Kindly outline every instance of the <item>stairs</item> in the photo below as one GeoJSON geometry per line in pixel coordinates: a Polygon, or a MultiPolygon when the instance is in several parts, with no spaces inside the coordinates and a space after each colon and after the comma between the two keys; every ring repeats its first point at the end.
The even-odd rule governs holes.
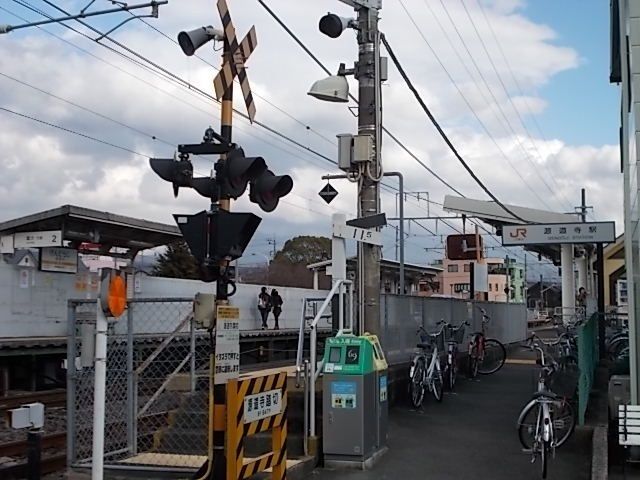
{"type": "MultiPolygon", "coordinates": [[[[168,415],[167,425],[154,432],[153,452],[160,453],[194,455],[207,455],[208,441],[208,392],[185,393],[180,405],[168,415]]],[[[295,387],[295,378],[288,378],[287,456],[290,460],[304,457],[304,391],[295,387]]],[[[244,444],[246,457],[255,457],[271,451],[271,432],[264,432],[245,438],[244,444]]],[[[319,436],[322,428],[322,392],[318,391],[316,398],[316,404],[319,409],[316,420],[317,431],[319,436]]]]}

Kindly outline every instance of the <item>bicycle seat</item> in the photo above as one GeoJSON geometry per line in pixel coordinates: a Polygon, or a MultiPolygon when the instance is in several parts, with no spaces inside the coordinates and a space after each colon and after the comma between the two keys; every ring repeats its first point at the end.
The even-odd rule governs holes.
{"type": "Polygon", "coordinates": [[[416,346],[421,349],[428,351],[431,351],[432,349],[433,348],[431,343],[418,343],[416,346]]]}
{"type": "Polygon", "coordinates": [[[560,398],[554,393],[550,391],[543,391],[541,392],[535,392],[532,396],[533,399],[543,398],[543,397],[552,399],[556,399],[560,398]]]}

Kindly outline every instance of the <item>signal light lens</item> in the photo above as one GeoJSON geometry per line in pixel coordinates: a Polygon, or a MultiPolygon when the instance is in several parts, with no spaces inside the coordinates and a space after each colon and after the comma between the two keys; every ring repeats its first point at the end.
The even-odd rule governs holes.
{"type": "Polygon", "coordinates": [[[280,198],[286,196],[293,189],[293,182],[290,176],[286,175],[279,176],[275,175],[270,170],[266,170],[262,175],[251,182],[250,195],[250,200],[259,205],[261,209],[267,212],[273,211],[277,206],[280,198]]]}

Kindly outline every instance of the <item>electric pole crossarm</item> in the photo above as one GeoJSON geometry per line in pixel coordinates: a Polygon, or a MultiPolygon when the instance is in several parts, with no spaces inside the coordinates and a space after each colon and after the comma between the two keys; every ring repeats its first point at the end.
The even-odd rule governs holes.
{"type": "MultiPolygon", "coordinates": [[[[85,12],[86,7],[79,13],[75,15],[69,15],[64,17],[47,19],[45,20],[15,26],[9,25],[0,25],[0,33],[7,33],[11,31],[29,27],[41,26],[42,25],[54,23],[59,23],[71,20],[82,19],[90,17],[114,13],[125,12],[150,7],[152,8],[152,15],[149,16],[157,17],[158,13],[157,10],[158,6],[167,4],[169,0],[158,0],[143,4],[129,5],[125,4],[117,8],[110,9],[91,12],[85,12]]],[[[112,32],[133,18],[126,20],[111,30],[106,34],[103,35],[103,37],[112,32]]]]}

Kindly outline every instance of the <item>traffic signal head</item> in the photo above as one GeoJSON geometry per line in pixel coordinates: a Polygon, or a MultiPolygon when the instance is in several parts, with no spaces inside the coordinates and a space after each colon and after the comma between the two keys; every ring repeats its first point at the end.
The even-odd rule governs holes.
{"type": "Polygon", "coordinates": [[[151,167],[155,173],[163,179],[172,183],[174,195],[177,198],[179,187],[189,187],[192,185],[193,171],[193,164],[187,159],[182,159],[177,161],[173,159],[165,159],[151,158],[149,161],[151,167]]]}
{"type": "Polygon", "coordinates": [[[285,196],[292,190],[293,182],[290,176],[286,175],[279,176],[275,175],[268,169],[261,175],[251,182],[250,189],[250,200],[254,203],[258,204],[262,210],[269,212],[273,211],[277,206],[280,198],[285,196]]]}
{"type": "Polygon", "coordinates": [[[218,169],[219,181],[221,185],[221,191],[223,196],[233,198],[237,198],[242,195],[245,191],[249,182],[257,178],[267,170],[266,163],[262,157],[246,157],[242,148],[236,148],[229,153],[218,169]]]}
{"type": "Polygon", "coordinates": [[[215,212],[202,211],[194,215],[173,215],[191,252],[201,267],[202,280],[211,282],[217,280],[220,274],[219,264],[221,260],[231,260],[241,257],[261,221],[260,217],[250,213],[240,213],[220,210],[215,212]]]}

